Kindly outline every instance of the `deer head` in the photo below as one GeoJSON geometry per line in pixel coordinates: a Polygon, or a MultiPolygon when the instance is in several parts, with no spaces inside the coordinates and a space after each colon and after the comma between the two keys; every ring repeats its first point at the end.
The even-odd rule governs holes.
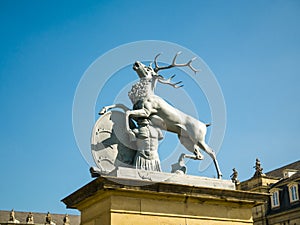
{"type": "Polygon", "coordinates": [[[147,66],[142,63],[138,61],[136,61],[133,65],[133,70],[138,74],[139,78],[147,78],[151,79],[154,76],[158,76],[158,75],[153,69],[151,66],[151,64],[148,66],[147,66]]]}
{"type": "Polygon", "coordinates": [[[165,79],[162,75],[158,74],[158,71],[168,69],[175,67],[189,67],[194,73],[199,72],[192,66],[192,62],[196,59],[196,57],[183,64],[177,64],[176,62],[177,56],[181,54],[181,52],[178,52],[174,57],[171,64],[167,66],[159,67],[157,62],[157,58],[161,55],[161,53],[157,54],[154,59],[154,63],[155,67],[153,69],[152,67],[152,63],[148,66],[147,66],[142,63],[138,61],[136,61],[133,65],[133,70],[138,74],[139,78],[145,78],[151,80],[153,80],[153,78],[161,83],[167,84],[173,86],[174,88],[178,88],[184,86],[182,85],[178,86],[181,82],[172,83],[171,80],[176,76],[174,75],[167,79],[165,79]]]}

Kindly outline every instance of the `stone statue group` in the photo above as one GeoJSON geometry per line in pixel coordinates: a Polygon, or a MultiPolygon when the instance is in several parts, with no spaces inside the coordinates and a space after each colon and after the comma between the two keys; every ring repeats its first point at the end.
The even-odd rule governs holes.
{"type": "Polygon", "coordinates": [[[151,64],[147,66],[137,60],[133,65],[133,69],[139,77],[139,81],[133,85],[128,95],[133,105],[132,109],[122,104],[116,104],[104,107],[99,113],[101,115],[106,114],[110,109],[117,108],[123,109],[125,113],[125,129],[129,136],[130,142],[135,142],[137,150],[133,164],[136,168],[145,170],[156,171],[161,171],[158,149],[159,141],[163,138],[162,129],[177,134],[180,142],[186,149],[195,155],[187,157],[199,160],[203,159],[200,149],[206,152],[213,160],[217,173],[218,178],[221,178],[222,176],[215,153],[205,142],[205,137],[208,125],[180,111],[169,104],[155,93],[157,82],[177,88],[182,87],[181,82],[173,83],[172,80],[174,76],[166,79],[157,72],[175,67],[188,67],[196,73],[197,71],[192,65],[194,58],[183,64],[176,63],[176,59],[180,52],[178,52],[173,59],[172,63],[167,66],[158,66],[157,59],[160,54],[157,55],[154,60],[154,69],[151,64]],[[136,122],[134,127],[130,126],[132,119],[136,122]]]}

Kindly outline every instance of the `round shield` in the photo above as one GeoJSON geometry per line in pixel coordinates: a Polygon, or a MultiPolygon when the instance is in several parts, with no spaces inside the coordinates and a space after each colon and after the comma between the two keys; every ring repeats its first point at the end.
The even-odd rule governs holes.
{"type": "MultiPolygon", "coordinates": [[[[91,142],[92,155],[97,166],[100,170],[102,174],[107,174],[114,170],[117,166],[121,166],[125,167],[132,166],[136,152],[134,149],[136,149],[134,142],[131,142],[127,133],[125,125],[125,113],[118,111],[109,111],[101,116],[96,122],[93,129],[92,133],[91,142]]],[[[134,127],[134,123],[130,123],[130,127],[134,127]]]]}

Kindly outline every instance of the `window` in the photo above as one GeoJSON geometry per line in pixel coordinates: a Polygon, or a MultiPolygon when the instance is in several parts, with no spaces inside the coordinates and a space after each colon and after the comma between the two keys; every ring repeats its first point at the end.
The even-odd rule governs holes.
{"type": "Polygon", "coordinates": [[[279,197],[279,190],[277,189],[273,190],[271,190],[271,195],[272,193],[271,198],[271,207],[273,208],[278,207],[280,206],[279,197]]]}
{"type": "Polygon", "coordinates": [[[298,184],[296,183],[292,183],[288,185],[289,191],[290,202],[294,202],[299,200],[298,188],[298,184]]]}

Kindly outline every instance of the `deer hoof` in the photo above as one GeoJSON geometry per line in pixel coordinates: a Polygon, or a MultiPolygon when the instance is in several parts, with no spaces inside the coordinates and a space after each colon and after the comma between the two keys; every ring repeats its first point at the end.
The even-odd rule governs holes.
{"type": "Polygon", "coordinates": [[[198,149],[195,149],[194,153],[196,157],[196,160],[203,160],[204,158],[204,157],[200,152],[198,149]]]}
{"type": "Polygon", "coordinates": [[[101,115],[105,114],[107,111],[107,109],[105,107],[103,108],[102,109],[98,114],[101,115]]]}

